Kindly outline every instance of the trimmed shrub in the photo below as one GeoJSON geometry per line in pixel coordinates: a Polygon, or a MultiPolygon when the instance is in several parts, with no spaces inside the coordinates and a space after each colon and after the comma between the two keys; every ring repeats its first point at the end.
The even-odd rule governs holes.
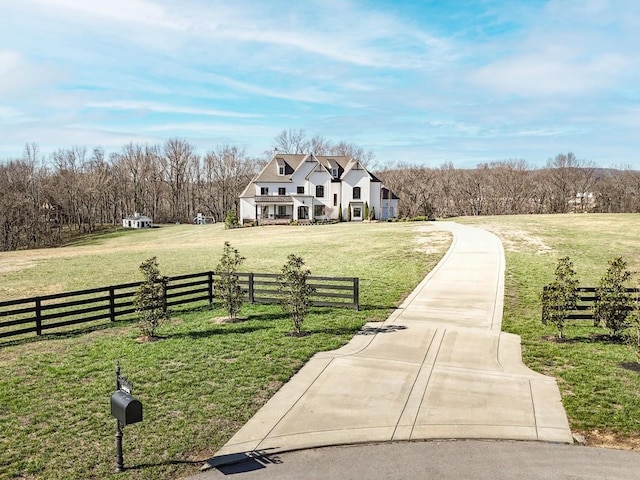
{"type": "Polygon", "coordinates": [[[161,322],[168,319],[168,314],[166,310],[166,306],[165,291],[166,281],[160,274],[157,258],[155,256],[143,262],[139,267],[145,279],[138,289],[135,296],[134,301],[135,310],[139,319],[139,327],[143,336],[151,338],[155,337],[157,328],[161,322]]]}
{"type": "Polygon", "coordinates": [[[235,209],[232,209],[228,210],[225,216],[225,228],[229,229],[232,228],[236,228],[240,226],[239,223],[238,217],[236,212],[235,209]]]}
{"type": "Polygon", "coordinates": [[[576,278],[576,273],[569,257],[564,257],[559,260],[555,270],[555,280],[544,289],[542,301],[543,322],[554,324],[558,331],[558,337],[563,339],[563,334],[565,322],[570,311],[576,308],[578,298],[577,291],[578,282],[576,278]]]}
{"type": "Polygon", "coordinates": [[[224,243],[223,253],[215,270],[218,277],[216,284],[216,293],[222,302],[230,320],[235,320],[243,304],[243,297],[244,291],[242,290],[239,282],[238,269],[245,259],[239,254],[238,250],[232,247],[228,241],[224,243]]]}
{"type": "Polygon", "coordinates": [[[310,296],[315,292],[315,288],[307,283],[307,279],[311,273],[310,270],[304,268],[304,262],[302,258],[293,254],[287,256],[287,261],[283,267],[279,291],[285,294],[282,303],[283,308],[290,316],[293,323],[295,335],[300,335],[302,331],[302,325],[310,305],[310,296]]]}
{"type": "Polygon", "coordinates": [[[629,326],[627,319],[632,308],[631,296],[626,290],[626,283],[631,277],[631,272],[627,270],[627,264],[620,256],[609,262],[609,267],[604,275],[601,279],[596,290],[597,299],[594,308],[594,317],[596,322],[609,331],[612,336],[617,337],[629,326]]]}

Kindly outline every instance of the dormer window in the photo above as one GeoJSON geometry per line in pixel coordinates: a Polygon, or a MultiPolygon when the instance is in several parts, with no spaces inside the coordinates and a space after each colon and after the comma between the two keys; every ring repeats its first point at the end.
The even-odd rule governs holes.
{"type": "Polygon", "coordinates": [[[286,165],[284,160],[280,158],[277,158],[276,161],[277,167],[277,171],[279,176],[284,176],[286,171],[286,165]]]}
{"type": "Polygon", "coordinates": [[[331,172],[332,177],[337,178],[338,176],[338,170],[337,168],[333,168],[332,167],[331,172]]]}
{"type": "Polygon", "coordinates": [[[278,175],[283,176],[285,175],[285,168],[282,164],[282,166],[278,166],[278,175]]]}

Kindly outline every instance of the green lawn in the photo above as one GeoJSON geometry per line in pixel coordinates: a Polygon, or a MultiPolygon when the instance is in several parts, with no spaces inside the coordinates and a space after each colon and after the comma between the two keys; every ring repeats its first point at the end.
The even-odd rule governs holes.
{"type": "MultiPolygon", "coordinates": [[[[247,322],[220,325],[213,321],[222,311],[181,312],[161,329],[162,341],[138,345],[135,324],[123,324],[87,333],[52,336],[47,339],[0,345],[0,478],[179,478],[196,472],[200,461],[210,456],[316,351],[336,348],[348,340],[366,320],[381,320],[439,259],[449,243],[442,233],[429,232],[429,223],[391,223],[387,224],[346,224],[306,227],[270,227],[225,231],[219,226],[173,226],[141,232],[133,231],[96,237],[70,247],[48,250],[0,253],[0,299],[117,283],[138,278],[138,264],[152,255],[158,256],[163,274],[172,275],[211,269],[217,263],[226,239],[246,257],[246,270],[277,272],[290,252],[303,256],[314,275],[360,276],[362,311],[314,309],[304,327],[314,334],[300,339],[285,335],[292,327],[277,307],[246,307],[247,322]],[[113,475],[115,422],[108,413],[115,359],[121,359],[124,374],[130,377],[145,408],[145,422],[125,428],[125,464],[132,468],[119,477],[113,475]]],[[[558,257],[570,255],[583,285],[595,285],[610,259],[622,254],[632,270],[640,271],[640,215],[561,215],[465,218],[457,221],[487,228],[502,237],[507,259],[504,330],[522,335],[524,361],[535,370],[557,377],[573,431],[583,432],[591,443],[637,446],[640,428],[640,378],[633,353],[625,346],[607,341],[602,330],[578,321],[566,326],[567,341],[556,343],[552,326],[543,327],[540,320],[540,295],[543,285],[551,281],[558,257]]]]}
{"type": "Polygon", "coordinates": [[[156,254],[163,274],[172,275],[213,269],[219,259],[226,239],[246,257],[246,271],[278,272],[290,252],[302,255],[314,275],[357,276],[361,279],[361,312],[344,309],[313,309],[303,327],[312,334],[299,339],[286,335],[293,327],[277,306],[245,307],[241,314],[248,320],[234,324],[219,324],[214,320],[223,314],[221,310],[177,312],[169,323],[160,328],[161,341],[139,344],[136,324],[115,324],[96,331],[52,335],[40,339],[0,343],[0,478],[59,479],[118,478],[141,479],[178,478],[196,473],[202,461],[210,457],[275,391],[317,351],[337,348],[349,340],[366,321],[383,319],[441,258],[449,243],[448,234],[432,231],[427,223],[384,223],[376,224],[346,224],[306,227],[271,227],[225,230],[220,226],[170,226],[148,231],[134,231],[98,236],[69,247],[47,250],[0,253],[0,300],[118,283],[139,279],[138,264],[156,254]],[[125,428],[125,465],[131,468],[123,474],[113,475],[115,420],[109,415],[109,398],[114,388],[114,365],[119,358],[124,372],[135,384],[135,395],[144,403],[144,422],[125,428]]]}
{"type": "MultiPolygon", "coordinates": [[[[557,377],[572,430],[583,433],[590,443],[640,448],[640,375],[634,353],[626,346],[610,341],[603,330],[583,321],[570,321],[565,329],[566,340],[560,343],[555,340],[555,327],[541,325],[541,293],[543,285],[552,282],[558,258],[568,255],[574,263],[581,285],[594,287],[607,268],[607,262],[617,256],[621,256],[628,261],[630,270],[640,272],[640,215],[627,214],[605,215],[574,215],[487,217],[457,219],[463,223],[485,227],[495,233],[502,239],[505,248],[506,264],[505,308],[503,330],[521,335],[524,362],[534,370],[557,377]]],[[[640,279],[636,273],[634,277],[635,285],[640,284],[640,279]]]]}

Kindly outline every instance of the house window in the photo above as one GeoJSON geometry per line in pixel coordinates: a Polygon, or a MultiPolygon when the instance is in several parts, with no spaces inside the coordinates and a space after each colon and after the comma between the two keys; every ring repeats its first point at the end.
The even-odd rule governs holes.
{"type": "Polygon", "coordinates": [[[317,185],[316,188],[316,197],[321,198],[325,197],[324,196],[324,186],[322,185],[317,185]]]}
{"type": "Polygon", "coordinates": [[[333,194],[333,205],[334,207],[337,206],[337,194],[333,194]]]}
{"type": "Polygon", "coordinates": [[[353,217],[356,218],[361,218],[362,216],[362,211],[360,207],[354,207],[353,210],[353,217]]]}
{"type": "Polygon", "coordinates": [[[361,197],[361,188],[359,187],[354,187],[353,190],[353,199],[360,199],[361,197]]]}
{"type": "Polygon", "coordinates": [[[285,175],[285,169],[284,165],[282,165],[278,167],[278,175],[283,176],[285,175]]]}
{"type": "Polygon", "coordinates": [[[331,171],[331,175],[335,178],[339,177],[338,176],[338,169],[336,168],[332,168],[331,171]]]}
{"type": "Polygon", "coordinates": [[[260,192],[261,195],[267,195],[269,194],[269,190],[268,187],[261,187],[260,192]]]}
{"type": "Polygon", "coordinates": [[[297,189],[297,194],[304,194],[305,191],[304,186],[298,186],[297,189]]]}
{"type": "Polygon", "coordinates": [[[325,209],[324,205],[315,205],[314,208],[314,217],[317,217],[325,215],[325,209]]]}
{"type": "Polygon", "coordinates": [[[279,187],[278,190],[278,195],[285,195],[286,193],[286,188],[284,187],[279,187]]]}
{"type": "Polygon", "coordinates": [[[277,213],[278,217],[282,218],[286,217],[287,214],[286,207],[285,205],[279,205],[277,211],[277,213]]]}

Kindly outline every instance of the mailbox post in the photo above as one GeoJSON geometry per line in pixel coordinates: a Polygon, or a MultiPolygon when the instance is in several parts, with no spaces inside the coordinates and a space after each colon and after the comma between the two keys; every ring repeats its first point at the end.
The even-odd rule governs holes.
{"type": "Polygon", "coordinates": [[[124,464],[122,443],[123,435],[123,429],[125,425],[141,422],[143,418],[142,411],[142,405],[140,401],[133,397],[133,384],[125,377],[120,375],[120,365],[118,361],[116,364],[116,390],[111,397],[111,413],[116,419],[117,425],[116,436],[116,465],[115,472],[118,473],[124,471],[124,464]]]}

